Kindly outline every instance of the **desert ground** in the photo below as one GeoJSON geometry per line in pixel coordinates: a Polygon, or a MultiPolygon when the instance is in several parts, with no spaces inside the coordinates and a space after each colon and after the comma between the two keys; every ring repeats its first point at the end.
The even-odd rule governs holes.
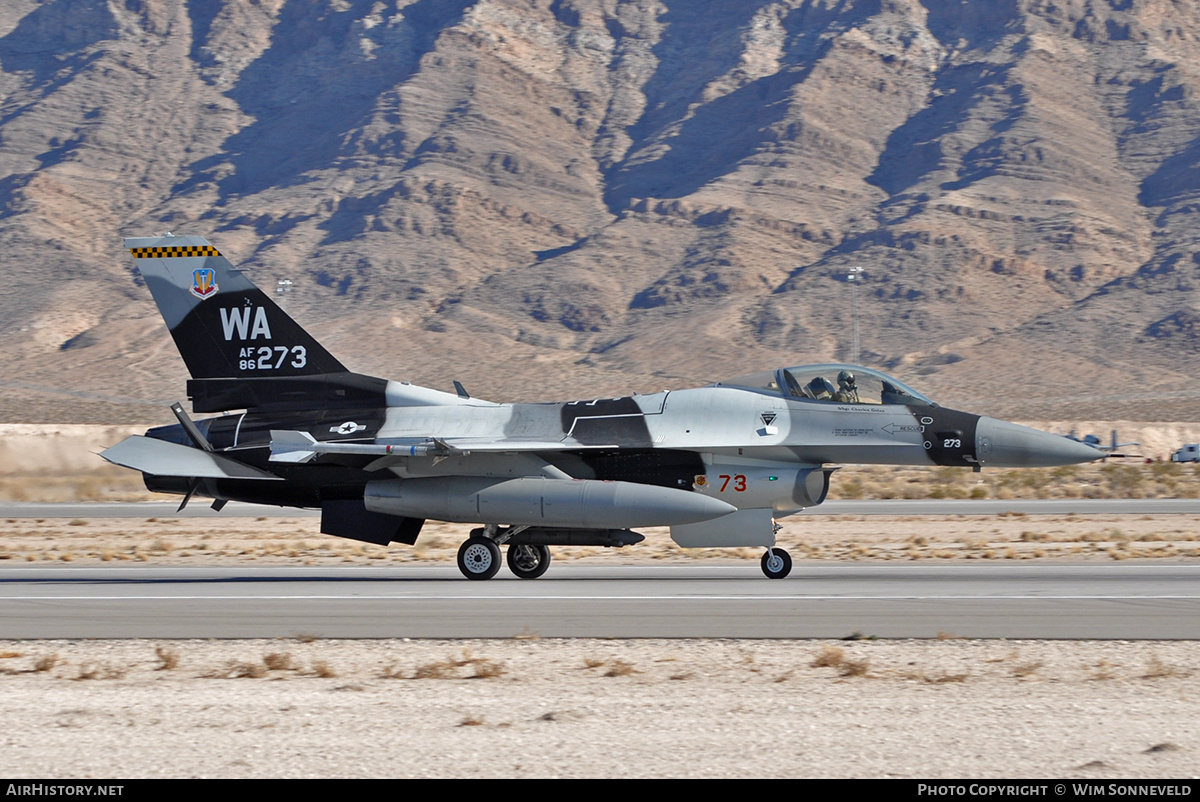
{"type": "Polygon", "coordinates": [[[1200,651],[1194,643],[940,641],[846,642],[710,640],[542,640],[529,638],[491,641],[0,641],[0,690],[5,722],[0,772],[9,778],[260,777],[816,777],[947,778],[1195,778],[1200,742],[1200,651]]]}

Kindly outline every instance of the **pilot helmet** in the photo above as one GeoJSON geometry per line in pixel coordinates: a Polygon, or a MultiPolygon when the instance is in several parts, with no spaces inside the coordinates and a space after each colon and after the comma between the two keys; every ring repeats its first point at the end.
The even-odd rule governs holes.
{"type": "Polygon", "coordinates": [[[852,371],[841,370],[837,376],[839,387],[842,389],[855,389],[855,377],[852,371]]]}

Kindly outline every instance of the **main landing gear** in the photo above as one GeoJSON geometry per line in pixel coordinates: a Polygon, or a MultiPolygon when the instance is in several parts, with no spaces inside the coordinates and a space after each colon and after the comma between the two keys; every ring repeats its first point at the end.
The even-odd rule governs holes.
{"type": "MultiPolygon", "coordinates": [[[[460,572],[470,580],[485,580],[493,578],[501,567],[500,545],[492,532],[485,528],[474,531],[459,549],[457,560],[460,572]]],[[[548,546],[510,543],[507,548],[507,564],[514,575],[523,579],[533,579],[541,576],[548,570],[551,560],[551,554],[548,546]]],[[[508,536],[518,533],[510,529],[505,532],[501,539],[506,540],[508,536]]]]}
{"type": "Polygon", "coordinates": [[[551,556],[549,548],[543,545],[531,545],[509,544],[507,551],[507,564],[513,574],[520,578],[527,579],[533,579],[539,577],[545,573],[549,567],[551,560],[551,556]]]}
{"type": "Polygon", "coordinates": [[[789,575],[792,568],[792,560],[788,552],[782,549],[772,547],[765,552],[761,561],[761,567],[764,574],[771,579],[781,579],[789,575]]]}
{"type": "Polygon", "coordinates": [[[457,558],[459,570],[467,578],[473,580],[485,580],[493,578],[499,570],[501,565],[500,549],[492,539],[481,536],[472,536],[460,546],[457,558]]]}

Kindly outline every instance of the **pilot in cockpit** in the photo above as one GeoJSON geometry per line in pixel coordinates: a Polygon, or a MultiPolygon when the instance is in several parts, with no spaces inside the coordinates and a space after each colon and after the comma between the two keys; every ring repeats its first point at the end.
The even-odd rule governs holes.
{"type": "Polygon", "coordinates": [[[838,373],[838,388],[837,392],[833,394],[832,398],[835,402],[846,403],[860,403],[854,372],[843,370],[838,373]]]}

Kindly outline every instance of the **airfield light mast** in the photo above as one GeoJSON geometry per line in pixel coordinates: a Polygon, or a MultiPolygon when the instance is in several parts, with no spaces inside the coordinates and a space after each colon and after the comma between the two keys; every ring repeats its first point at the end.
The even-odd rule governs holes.
{"type": "Polygon", "coordinates": [[[287,295],[291,290],[292,281],[287,279],[278,279],[275,292],[278,295],[280,308],[284,308],[287,295]]]}
{"type": "Polygon", "coordinates": [[[857,285],[861,279],[864,268],[857,266],[851,268],[846,278],[851,285],[852,299],[853,335],[852,360],[853,364],[859,364],[859,354],[860,348],[858,314],[857,309],[857,285]]]}

